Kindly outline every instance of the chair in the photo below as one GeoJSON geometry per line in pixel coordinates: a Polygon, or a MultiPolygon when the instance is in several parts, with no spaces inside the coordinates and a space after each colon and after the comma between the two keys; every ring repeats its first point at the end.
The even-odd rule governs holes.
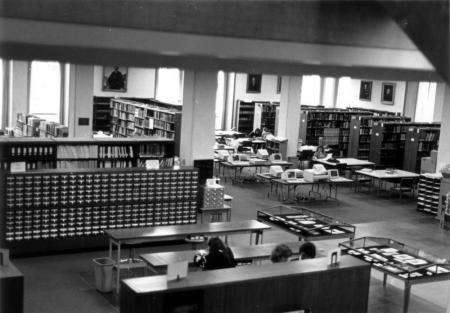
{"type": "Polygon", "coordinates": [[[411,197],[414,197],[415,193],[416,183],[416,179],[414,178],[401,178],[396,184],[395,182],[393,187],[391,187],[391,192],[395,192],[399,194],[399,197],[401,200],[403,193],[407,192],[411,192],[411,197]]]}
{"type": "Polygon", "coordinates": [[[314,155],[314,151],[310,150],[302,150],[304,151],[300,151],[296,154],[298,154],[299,165],[300,169],[305,169],[305,162],[307,165],[311,162],[314,155]]]}

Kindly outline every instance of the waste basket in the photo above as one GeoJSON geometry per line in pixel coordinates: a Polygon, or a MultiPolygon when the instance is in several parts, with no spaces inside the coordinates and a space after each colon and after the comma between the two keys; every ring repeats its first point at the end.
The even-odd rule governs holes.
{"type": "Polygon", "coordinates": [[[101,292],[111,292],[113,289],[113,271],[114,261],[109,258],[97,258],[93,259],[94,265],[94,271],[95,277],[96,289],[101,292]]]}

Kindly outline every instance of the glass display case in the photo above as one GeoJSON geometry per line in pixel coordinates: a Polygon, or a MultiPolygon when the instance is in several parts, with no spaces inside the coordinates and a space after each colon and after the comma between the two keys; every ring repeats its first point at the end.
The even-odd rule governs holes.
{"type": "Polygon", "coordinates": [[[422,250],[408,246],[404,244],[389,238],[367,237],[357,238],[340,244],[343,252],[358,258],[372,264],[374,268],[403,280],[417,280],[436,277],[446,279],[450,277],[450,262],[446,259],[432,255],[422,250]]]}
{"type": "Polygon", "coordinates": [[[276,226],[297,236],[301,239],[310,240],[319,240],[339,238],[354,238],[354,235],[356,227],[352,225],[335,219],[308,209],[297,207],[283,206],[281,205],[258,211],[257,216],[258,221],[270,224],[276,226]]]}

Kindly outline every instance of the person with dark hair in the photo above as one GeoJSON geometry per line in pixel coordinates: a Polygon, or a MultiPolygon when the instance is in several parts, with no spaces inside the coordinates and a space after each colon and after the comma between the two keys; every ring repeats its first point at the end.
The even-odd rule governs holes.
{"type": "Polygon", "coordinates": [[[273,250],[271,254],[271,258],[270,259],[272,263],[274,263],[287,262],[288,260],[292,255],[293,254],[291,250],[287,245],[283,244],[278,244],[273,250]]]}
{"type": "Polygon", "coordinates": [[[256,128],[256,129],[249,133],[249,137],[252,138],[256,137],[260,137],[262,136],[262,132],[260,128],[256,128]]]}
{"type": "Polygon", "coordinates": [[[231,249],[225,245],[221,239],[217,237],[213,237],[208,241],[208,245],[209,251],[207,255],[203,257],[197,254],[194,258],[194,262],[199,265],[203,267],[204,270],[211,270],[218,269],[236,267],[236,262],[234,256],[231,249]]]}
{"type": "Polygon", "coordinates": [[[315,258],[316,254],[316,249],[315,245],[311,242],[305,242],[300,246],[299,251],[300,260],[308,259],[312,259],[315,258]]]}

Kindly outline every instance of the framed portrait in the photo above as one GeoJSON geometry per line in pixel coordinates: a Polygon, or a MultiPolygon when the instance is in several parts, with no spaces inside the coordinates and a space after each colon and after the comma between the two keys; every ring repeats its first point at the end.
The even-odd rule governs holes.
{"type": "Polygon", "coordinates": [[[128,67],[111,66],[103,66],[103,78],[102,91],[124,92],[128,91],[127,90],[128,67]]]}
{"type": "Polygon", "coordinates": [[[247,93],[259,93],[261,92],[261,88],[262,74],[248,74],[247,79],[247,93]]]}
{"type": "Polygon", "coordinates": [[[360,100],[369,101],[371,100],[372,85],[372,81],[361,81],[360,88],[360,93],[359,98],[360,100]]]}
{"type": "Polygon", "coordinates": [[[381,103],[385,104],[392,105],[394,104],[395,84],[396,83],[382,83],[382,90],[381,99],[381,103]]]}
{"type": "Polygon", "coordinates": [[[278,94],[282,93],[281,92],[282,76],[277,76],[277,82],[276,93],[278,94]]]}

